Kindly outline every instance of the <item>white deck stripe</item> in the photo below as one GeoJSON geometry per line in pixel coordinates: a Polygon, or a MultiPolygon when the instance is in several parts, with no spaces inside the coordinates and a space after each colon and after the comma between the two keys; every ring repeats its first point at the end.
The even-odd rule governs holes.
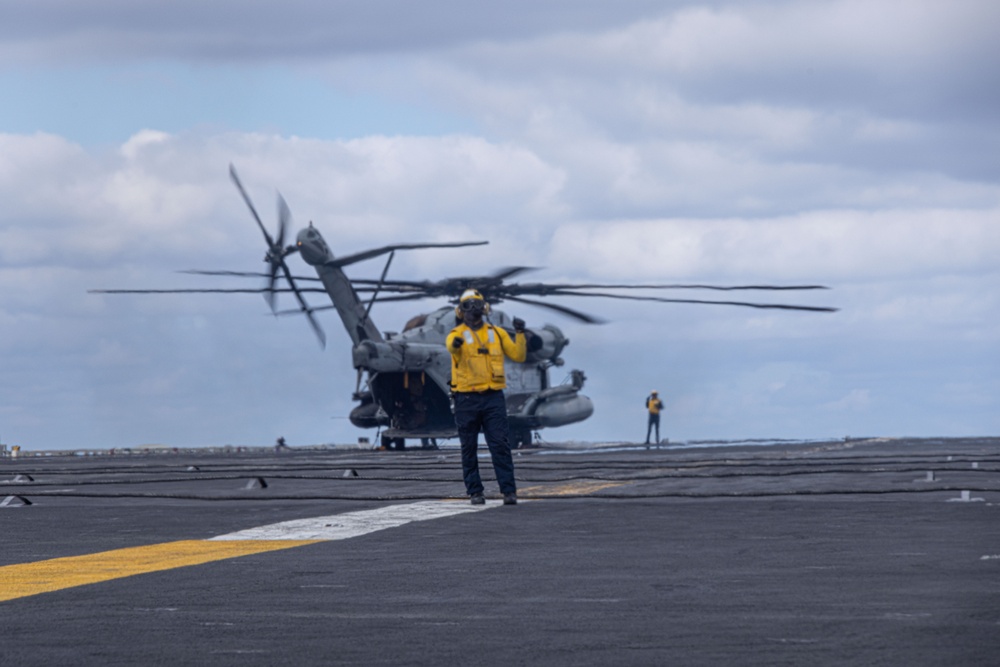
{"type": "Polygon", "coordinates": [[[244,530],[211,538],[213,540],[341,540],[403,525],[410,522],[428,520],[465,513],[474,512],[501,506],[501,501],[487,501],[486,505],[474,506],[465,501],[423,501],[404,505],[394,505],[368,510],[277,523],[244,530]]]}

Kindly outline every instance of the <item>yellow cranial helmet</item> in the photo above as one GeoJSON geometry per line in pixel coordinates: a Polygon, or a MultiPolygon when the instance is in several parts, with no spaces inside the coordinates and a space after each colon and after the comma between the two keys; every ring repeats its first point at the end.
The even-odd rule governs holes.
{"type": "Polygon", "coordinates": [[[460,303],[471,299],[484,300],[482,294],[478,290],[472,289],[468,289],[463,292],[460,298],[460,303]]]}

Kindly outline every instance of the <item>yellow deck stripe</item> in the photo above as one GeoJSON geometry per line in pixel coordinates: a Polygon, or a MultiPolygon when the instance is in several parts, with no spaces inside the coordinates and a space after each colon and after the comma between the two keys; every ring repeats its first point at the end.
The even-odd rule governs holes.
{"type": "MultiPolygon", "coordinates": [[[[349,531],[339,536],[323,534],[319,539],[244,539],[229,535],[211,540],[188,540],[126,548],[86,555],[51,559],[38,562],[0,566],[0,602],[73,587],[153,572],[195,565],[248,555],[291,548],[334,539],[342,539],[420,519],[411,516],[398,523],[373,521],[369,515],[378,514],[381,510],[352,513],[366,516],[369,527],[358,532],[349,531]]],[[[549,486],[537,486],[523,490],[537,497],[553,497],[563,495],[580,495],[626,484],[625,482],[604,482],[592,481],[549,486]]],[[[339,528],[338,517],[327,518],[328,526],[339,528]]],[[[420,517],[426,519],[445,515],[439,512],[420,517]]],[[[294,521],[282,523],[278,526],[300,523],[294,521]]]]}
{"type": "Polygon", "coordinates": [[[625,485],[630,482],[622,482],[610,481],[606,482],[598,481],[583,481],[585,482],[566,483],[553,487],[539,486],[535,486],[523,489],[524,494],[529,494],[533,497],[550,497],[568,495],[583,495],[593,493],[601,490],[625,485]]]}
{"type": "Polygon", "coordinates": [[[0,601],[4,601],[68,588],[146,573],[200,564],[248,555],[296,547],[314,543],[319,540],[259,540],[217,541],[185,540],[116,550],[87,555],[58,558],[31,563],[0,566],[0,601]]]}

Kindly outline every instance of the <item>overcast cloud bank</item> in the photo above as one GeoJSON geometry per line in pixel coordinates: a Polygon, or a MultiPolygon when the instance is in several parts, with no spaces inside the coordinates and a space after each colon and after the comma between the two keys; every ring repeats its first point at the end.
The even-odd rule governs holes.
{"type": "MultiPolygon", "coordinates": [[[[16,80],[29,87],[0,111],[0,440],[32,447],[353,442],[361,433],[346,423],[354,382],[346,337],[334,318],[322,319],[331,343],[319,351],[304,320],[269,317],[260,297],[86,295],[86,289],[232,284],[172,273],[183,268],[259,270],[264,247],[225,171],[234,162],[269,225],[279,188],[300,224],[313,220],[340,254],[393,241],[490,240],[476,253],[440,250],[397,257],[392,275],[432,279],[515,265],[546,267],[524,279],[823,284],[833,288],[782,300],[842,308],[836,315],[590,301],[568,304],[613,320],[599,327],[585,327],[533,308],[516,311],[531,324],[552,321],[568,333],[567,368],[583,368],[598,411],[584,425],[543,432],[543,438],[632,440],[643,435],[643,397],[658,387],[667,402],[665,433],[672,438],[996,434],[1000,428],[1000,187],[995,156],[1000,148],[997,41],[989,33],[1000,13],[994,2],[527,3],[520,11],[469,10],[466,3],[428,3],[418,14],[407,3],[291,3],[280,14],[268,3],[9,3],[0,11],[0,82],[16,80]],[[232,116],[196,102],[174,111],[170,96],[212,100],[219,71],[265,84],[285,74],[297,83],[274,100],[266,87],[240,91],[246,106],[232,116]],[[60,99],[54,115],[49,84],[70,72],[103,83],[60,99]],[[115,141],[87,134],[90,126],[121,126],[115,141]],[[149,108],[170,110],[163,125],[149,124],[149,108]],[[59,114],[74,117],[74,133],[60,132],[59,114]],[[34,80],[48,106],[42,113],[28,83],[34,80]],[[299,104],[312,99],[343,100],[342,107],[299,104]],[[142,105],[116,102],[141,89],[142,105]]],[[[375,319],[384,329],[398,330],[415,308],[376,306],[375,319]]],[[[380,266],[350,272],[375,278],[380,266]]]]}

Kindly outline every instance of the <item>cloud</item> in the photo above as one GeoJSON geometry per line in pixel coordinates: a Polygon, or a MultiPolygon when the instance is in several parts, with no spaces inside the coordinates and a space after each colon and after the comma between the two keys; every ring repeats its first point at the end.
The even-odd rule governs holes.
{"type": "Polygon", "coordinates": [[[1000,15],[996,5],[984,2],[894,4],[849,1],[824,3],[755,3],[691,5],[602,30],[551,33],[527,38],[468,44],[406,60],[330,63],[327,70],[336,84],[349,86],[360,77],[388,93],[461,105],[500,136],[529,140],[543,155],[584,160],[595,151],[594,163],[608,157],[620,162],[610,147],[639,159],[666,161],[672,157],[704,181],[714,162],[728,166],[715,179],[724,181],[733,170],[812,171],[863,182],[885,168],[910,175],[930,172],[994,183],[998,174],[995,162],[984,158],[1000,147],[1000,136],[993,122],[1000,100],[989,63],[1000,62],[1000,50],[986,27],[1000,15]]]}
{"type": "Polygon", "coordinates": [[[848,394],[824,406],[828,409],[836,411],[864,411],[870,409],[871,405],[870,391],[866,389],[852,389],[848,394]]]}
{"type": "MultiPolygon", "coordinates": [[[[534,325],[553,321],[571,337],[565,368],[583,368],[598,413],[586,424],[550,436],[619,439],[643,418],[641,399],[652,386],[668,395],[667,433],[671,438],[990,432],[1000,426],[994,404],[969,398],[997,395],[1000,295],[997,95],[996,3],[782,2],[540,2],[488,7],[442,0],[422,4],[381,2],[205,3],[42,2],[7,2],[0,26],[0,73],[18,86],[0,123],[0,287],[3,435],[26,443],[270,443],[280,433],[294,443],[353,440],[359,433],[345,423],[356,378],[339,321],[323,312],[330,348],[321,354],[301,318],[272,318],[259,295],[97,296],[86,288],[257,286],[261,282],[174,274],[180,268],[263,270],[261,234],[226,175],[233,162],[268,229],[277,226],[276,191],[290,203],[296,228],[313,220],[339,255],[394,241],[490,240],[486,248],[399,253],[390,275],[420,279],[481,273],[512,265],[543,267],[524,281],[767,283],[826,283],[832,290],[740,297],[842,308],[834,315],[576,298],[565,303],[610,321],[588,328],[536,307],[502,304],[534,325]]],[[[428,303],[375,306],[374,315],[382,328],[395,329],[428,303]]],[[[350,268],[352,277],[378,277],[381,262],[350,268]]],[[[696,290],[677,297],[720,298],[696,290]]],[[[292,257],[296,274],[310,270],[292,257]]]]}
{"type": "Polygon", "coordinates": [[[609,277],[636,276],[681,278],[703,276],[720,277],[730,281],[809,280],[848,282],[894,279],[911,279],[930,274],[979,274],[993,272],[995,256],[1000,250],[1000,209],[976,210],[903,210],[887,209],[874,212],[851,210],[817,210],[786,217],[743,219],[651,219],[562,224],[553,235],[552,263],[559,268],[569,265],[587,256],[596,270],[609,277]]]}
{"type": "Polygon", "coordinates": [[[502,6],[474,5],[456,0],[432,0],[417,4],[395,0],[290,0],[279,5],[267,1],[202,3],[185,0],[174,2],[147,2],[140,6],[125,0],[108,0],[83,4],[61,0],[41,0],[34,2],[15,0],[5,6],[5,19],[0,34],[9,52],[22,58],[111,57],[167,57],[193,59],[258,61],[273,58],[308,58],[381,52],[417,51],[482,40],[523,37],[554,30],[588,30],[637,18],[650,9],[662,7],[662,3],[645,0],[620,0],[613,7],[597,0],[547,0],[543,2],[508,2],[502,6]]]}
{"type": "MultiPolygon", "coordinates": [[[[549,35],[517,45],[522,53],[512,56],[500,48],[484,54],[489,60],[541,68],[542,76],[594,70],[624,72],[627,79],[654,77],[686,97],[715,102],[770,99],[793,105],[816,104],[846,108],[876,104],[882,112],[921,113],[912,106],[940,108],[941,102],[919,91],[944,88],[965,100],[997,100],[978,88],[986,72],[975,66],[982,61],[995,61],[999,52],[987,26],[1000,17],[996,4],[978,0],[944,4],[927,0],[907,3],[905,9],[894,3],[846,0],[820,3],[744,3],[694,4],[602,32],[549,35]],[[981,76],[953,76],[980,71],[981,76]]],[[[983,116],[979,103],[963,111],[958,103],[947,105],[951,114],[983,116]]]]}
{"type": "Polygon", "coordinates": [[[44,135],[30,137],[0,136],[0,190],[7,201],[0,233],[0,255],[8,266],[56,261],[75,266],[164,259],[202,254],[225,258],[259,247],[251,218],[228,179],[227,163],[236,164],[265,223],[273,232],[276,226],[274,195],[279,188],[303,223],[310,219],[334,229],[344,248],[379,234],[400,234],[409,229],[428,240],[454,240],[456,226],[483,230],[513,222],[526,231],[534,221],[562,216],[562,172],[521,147],[490,143],[477,137],[376,137],[340,142],[258,135],[173,135],[150,130],[131,137],[115,154],[93,155],[60,138],[44,135]]]}

